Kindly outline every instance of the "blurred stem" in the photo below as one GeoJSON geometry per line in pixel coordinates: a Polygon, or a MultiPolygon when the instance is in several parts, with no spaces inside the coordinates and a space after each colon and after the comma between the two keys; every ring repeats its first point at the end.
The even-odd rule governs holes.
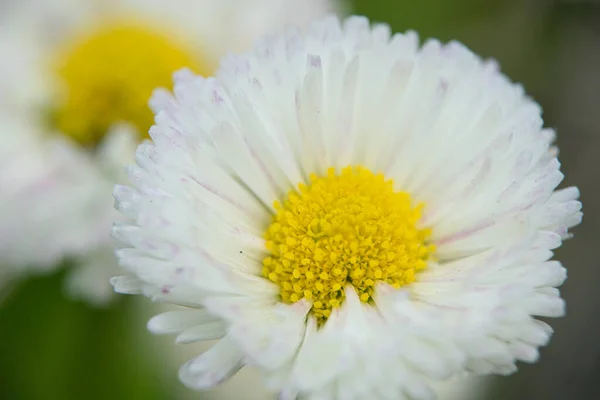
{"type": "Polygon", "coordinates": [[[138,326],[138,320],[130,314],[135,311],[131,298],[122,298],[110,309],[91,309],[82,303],[70,301],[63,297],[62,283],[65,273],[60,273],[53,276],[37,278],[24,282],[0,310],[0,355],[0,398],[26,400],[53,399],[69,400],[92,399],[120,399],[143,398],[147,400],[172,398],[169,385],[165,383],[157,363],[149,363],[139,339],[143,325],[138,326]]]}

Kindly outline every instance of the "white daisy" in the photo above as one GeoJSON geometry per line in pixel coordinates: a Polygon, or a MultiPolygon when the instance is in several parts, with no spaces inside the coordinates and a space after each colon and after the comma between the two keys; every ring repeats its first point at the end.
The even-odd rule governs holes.
{"type": "Polygon", "coordinates": [[[211,74],[225,51],[245,49],[260,34],[277,30],[291,22],[302,24],[331,10],[335,3],[325,0],[152,0],[51,0],[25,1],[10,8],[11,16],[1,27],[0,48],[3,58],[0,74],[0,120],[4,127],[3,140],[10,144],[0,149],[5,178],[0,190],[0,232],[6,232],[0,243],[0,262],[4,275],[15,277],[40,268],[53,269],[63,257],[76,257],[81,268],[73,272],[67,286],[73,295],[101,304],[109,300],[113,291],[107,280],[118,271],[108,231],[115,218],[110,188],[121,181],[123,165],[131,162],[138,139],[145,134],[152,123],[153,117],[147,103],[154,86],[169,85],[173,70],[188,67],[200,74],[211,74]],[[22,121],[27,121],[27,134],[23,136],[22,121]],[[46,185],[51,174],[54,184],[46,185]]]}
{"type": "Polygon", "coordinates": [[[123,245],[116,255],[129,274],[112,279],[117,292],[139,294],[185,307],[180,310],[159,315],[148,322],[151,332],[178,333],[178,343],[220,339],[212,348],[181,367],[180,379],[191,388],[206,389],[222,382],[246,364],[261,369],[268,388],[279,391],[281,399],[434,399],[430,383],[466,371],[481,374],[515,372],[517,361],[536,362],[539,347],[547,343],[553,329],[535,317],[560,317],[565,309],[557,288],[566,278],[565,270],[551,255],[581,218],[577,188],[554,191],[562,179],[552,142],[555,132],[543,128],[540,107],[498,71],[495,63],[483,61],[460,44],[429,40],[420,47],[416,33],[391,35],[387,25],[370,26],[366,18],[354,17],[341,23],[333,17],[312,25],[304,35],[296,30],[266,39],[249,54],[226,57],[214,78],[202,78],[184,70],[175,75],[174,95],[159,89],[150,100],[156,115],[150,141],[140,145],[128,174],[134,187],[116,186],[117,207],[129,220],[115,225],[113,236],[123,245]]]}

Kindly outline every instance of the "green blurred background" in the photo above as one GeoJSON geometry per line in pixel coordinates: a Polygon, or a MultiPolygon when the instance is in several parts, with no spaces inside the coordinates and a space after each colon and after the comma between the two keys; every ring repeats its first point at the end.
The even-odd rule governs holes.
{"type": "MultiPolygon", "coordinates": [[[[569,279],[562,289],[568,305],[568,317],[551,323],[556,332],[549,346],[542,350],[540,362],[534,365],[522,365],[519,373],[507,378],[493,378],[479,399],[600,399],[600,325],[598,318],[600,308],[599,271],[594,251],[597,244],[599,221],[597,206],[600,180],[597,172],[600,146],[598,132],[600,123],[600,1],[586,0],[356,0],[349,2],[353,12],[390,24],[395,31],[416,30],[423,37],[435,37],[445,41],[456,38],[484,57],[492,57],[500,61],[503,71],[512,79],[523,83],[527,92],[543,106],[547,125],[558,129],[565,184],[580,186],[585,214],[583,225],[575,230],[577,238],[566,243],[557,255],[569,269],[569,279]]],[[[109,309],[90,309],[80,303],[63,299],[60,274],[33,279],[20,285],[9,294],[0,310],[0,399],[11,400],[70,399],[157,399],[188,398],[204,399],[206,395],[190,392],[177,382],[177,363],[159,351],[166,346],[174,346],[171,339],[152,337],[145,329],[145,322],[153,311],[144,306],[145,299],[121,298],[109,309]]],[[[17,0],[0,0],[0,7],[17,0]]]]}

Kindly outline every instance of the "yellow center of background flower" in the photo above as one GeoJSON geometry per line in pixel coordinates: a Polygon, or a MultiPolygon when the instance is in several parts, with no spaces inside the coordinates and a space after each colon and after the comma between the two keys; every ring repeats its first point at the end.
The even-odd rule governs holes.
{"type": "Polygon", "coordinates": [[[148,101],[154,87],[171,87],[173,72],[183,67],[191,68],[194,72],[202,74],[210,73],[212,68],[199,62],[192,51],[174,36],[155,31],[141,24],[121,23],[113,23],[102,27],[88,35],[78,39],[64,48],[58,55],[56,69],[63,89],[52,108],[53,125],[61,132],[85,146],[94,146],[99,143],[113,123],[126,122],[137,128],[139,133],[145,136],[153,122],[153,115],[148,106],[148,101]]]}
{"type": "Polygon", "coordinates": [[[431,233],[429,229],[419,229],[417,225],[423,205],[413,207],[410,195],[404,192],[394,192],[392,180],[386,180],[382,174],[376,175],[363,167],[345,167],[339,175],[332,167],[325,178],[311,175],[309,185],[298,184],[299,193],[291,190],[283,203],[275,202],[276,215],[265,233],[266,245],[269,254],[263,261],[262,273],[266,278],[279,285],[281,300],[286,303],[293,303],[303,298],[313,303],[311,311],[320,326],[329,316],[332,309],[341,305],[345,297],[344,286],[353,285],[363,303],[372,300],[376,282],[381,281],[398,288],[414,281],[416,272],[424,269],[435,247],[426,242],[431,233]]]}

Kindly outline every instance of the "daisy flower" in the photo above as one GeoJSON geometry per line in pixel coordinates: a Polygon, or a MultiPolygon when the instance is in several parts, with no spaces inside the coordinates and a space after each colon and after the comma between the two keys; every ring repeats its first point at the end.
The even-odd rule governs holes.
{"type": "Polygon", "coordinates": [[[10,7],[10,17],[1,25],[0,50],[4,56],[0,76],[0,118],[5,128],[1,153],[3,181],[0,187],[0,262],[3,266],[3,276],[17,278],[35,270],[52,270],[65,257],[75,258],[79,266],[69,278],[68,287],[73,295],[101,305],[114,294],[108,280],[118,269],[108,232],[115,218],[111,190],[115,183],[121,182],[123,165],[132,162],[136,144],[145,136],[153,121],[153,114],[146,104],[155,86],[170,85],[172,72],[184,66],[202,75],[210,75],[225,51],[246,49],[259,34],[278,30],[289,22],[300,24],[331,11],[335,3],[324,0],[67,0],[26,0],[10,7]]]}
{"type": "Polygon", "coordinates": [[[112,279],[117,292],[143,295],[183,307],[151,318],[148,329],[157,333],[178,333],[178,343],[218,339],[215,345],[180,368],[180,379],[190,388],[207,389],[225,380],[245,365],[259,368],[269,389],[278,391],[281,399],[434,399],[431,383],[466,372],[481,374],[511,374],[519,361],[536,362],[540,346],[547,344],[553,329],[536,317],[562,317],[565,305],[557,289],[567,274],[552,252],[581,220],[577,188],[555,189],[563,178],[552,142],[555,132],[543,127],[540,107],[498,71],[496,63],[483,61],[459,43],[428,40],[420,47],[416,33],[391,34],[388,25],[370,25],[366,18],[353,17],[342,22],[332,17],[300,30],[266,38],[250,53],[224,58],[214,78],[202,78],[185,69],[175,74],[173,94],[157,89],[150,103],[156,114],[149,140],[138,147],[135,164],[127,170],[133,186],[116,186],[117,209],[128,219],[115,225],[113,235],[122,244],[116,255],[128,274],[112,279]]]}

